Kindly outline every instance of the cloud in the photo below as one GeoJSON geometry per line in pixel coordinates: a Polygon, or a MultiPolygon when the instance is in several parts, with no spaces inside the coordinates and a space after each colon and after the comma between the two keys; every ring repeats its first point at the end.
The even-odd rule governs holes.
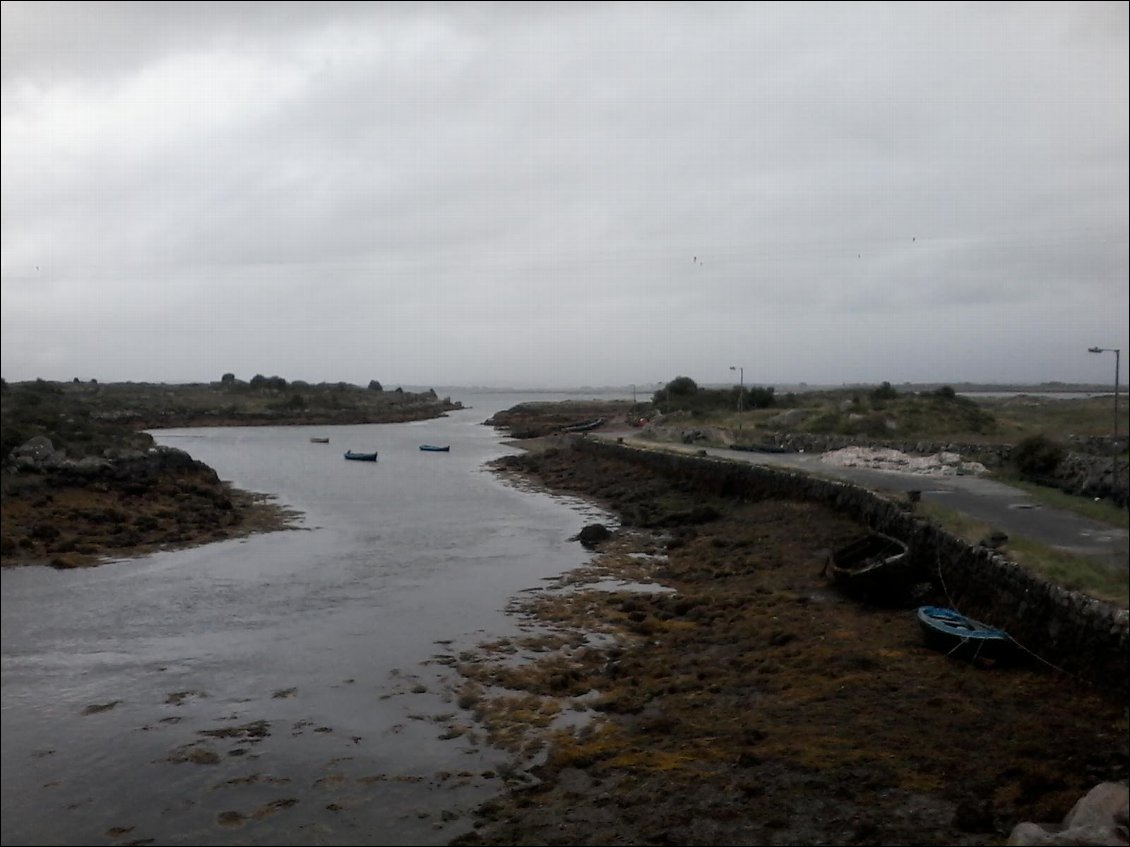
{"type": "Polygon", "coordinates": [[[3,355],[5,378],[210,379],[223,372],[270,371],[291,378],[449,384],[641,382],[686,374],[702,381],[724,380],[737,359],[757,381],[1095,380],[1089,345],[1127,346],[1127,18],[1125,4],[568,4],[10,3],[3,6],[3,355]]]}

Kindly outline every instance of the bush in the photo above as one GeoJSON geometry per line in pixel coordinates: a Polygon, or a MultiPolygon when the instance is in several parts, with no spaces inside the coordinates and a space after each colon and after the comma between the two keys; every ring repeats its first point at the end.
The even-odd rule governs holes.
{"type": "Polygon", "coordinates": [[[1018,472],[1024,477],[1035,478],[1047,477],[1054,473],[1066,456],[1065,448],[1043,435],[1035,435],[1023,439],[1012,449],[1011,460],[1018,472]]]}
{"type": "Polygon", "coordinates": [[[870,394],[872,401],[876,401],[880,402],[897,398],[898,394],[896,390],[891,385],[889,381],[885,381],[877,388],[872,390],[870,394]]]}

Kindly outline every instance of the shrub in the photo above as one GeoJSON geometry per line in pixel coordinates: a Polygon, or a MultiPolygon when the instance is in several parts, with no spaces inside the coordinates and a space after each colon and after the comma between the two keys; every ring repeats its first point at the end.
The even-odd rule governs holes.
{"type": "Polygon", "coordinates": [[[1010,459],[1020,475],[1031,478],[1038,478],[1052,475],[1066,456],[1066,449],[1042,434],[1038,434],[1024,439],[1013,448],[1010,459]]]}
{"type": "Polygon", "coordinates": [[[891,385],[889,381],[884,381],[880,386],[870,392],[871,400],[880,402],[894,399],[898,396],[897,392],[891,385]]]}

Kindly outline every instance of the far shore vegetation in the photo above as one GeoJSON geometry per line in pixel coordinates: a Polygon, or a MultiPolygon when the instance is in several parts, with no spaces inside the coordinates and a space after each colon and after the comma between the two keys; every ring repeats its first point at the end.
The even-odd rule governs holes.
{"type": "Polygon", "coordinates": [[[55,382],[40,380],[12,383],[0,380],[3,431],[0,435],[0,458],[6,461],[12,450],[37,434],[50,438],[55,448],[65,450],[69,457],[100,456],[106,448],[147,447],[153,442],[142,430],[161,428],[236,425],[312,425],[398,422],[436,417],[462,405],[448,397],[441,398],[432,390],[425,392],[406,392],[399,387],[387,391],[377,379],[363,386],[342,382],[314,384],[258,375],[244,381],[227,372],[217,382],[181,384],[83,381],[55,382]]]}

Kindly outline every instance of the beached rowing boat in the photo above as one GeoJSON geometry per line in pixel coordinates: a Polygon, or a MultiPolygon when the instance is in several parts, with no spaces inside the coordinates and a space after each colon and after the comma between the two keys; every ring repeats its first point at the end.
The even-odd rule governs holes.
{"type": "Polygon", "coordinates": [[[1008,657],[1013,647],[1013,640],[1004,630],[988,625],[949,608],[930,606],[922,606],[917,609],[917,617],[927,646],[958,658],[970,660],[998,661],[1008,657]]]}
{"type": "Polygon", "coordinates": [[[832,552],[826,566],[837,586],[847,594],[864,599],[893,599],[906,589],[910,579],[910,568],[907,545],[899,540],[879,532],[870,531],[860,537],[832,552]]]}

